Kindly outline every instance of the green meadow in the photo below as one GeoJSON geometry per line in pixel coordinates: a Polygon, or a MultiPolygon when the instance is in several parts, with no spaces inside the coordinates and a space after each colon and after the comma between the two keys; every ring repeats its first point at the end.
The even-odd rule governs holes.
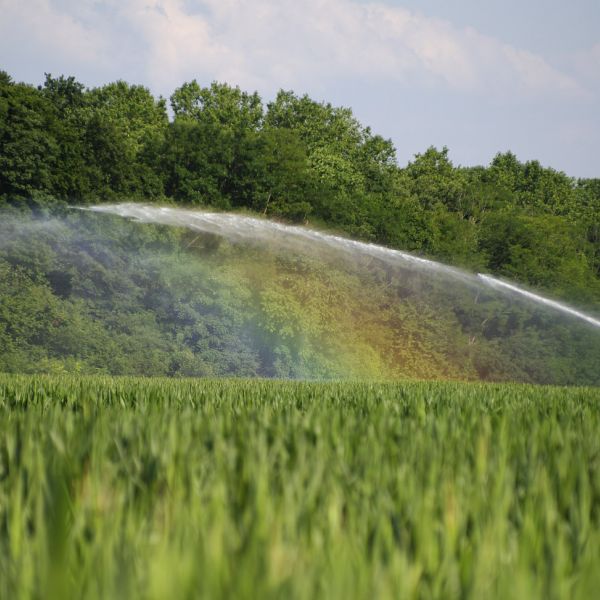
{"type": "Polygon", "coordinates": [[[600,588],[600,390],[596,389],[472,383],[316,383],[256,380],[172,379],[0,375],[0,598],[318,598],[591,598],[600,588]]]}

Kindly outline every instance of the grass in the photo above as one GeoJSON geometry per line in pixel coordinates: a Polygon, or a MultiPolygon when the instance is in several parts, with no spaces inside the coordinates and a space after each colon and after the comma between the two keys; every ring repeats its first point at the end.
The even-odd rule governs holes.
{"type": "Polygon", "coordinates": [[[599,389],[444,383],[367,384],[258,381],[0,376],[0,598],[332,598],[592,598],[600,587],[600,393],[599,389]]]}

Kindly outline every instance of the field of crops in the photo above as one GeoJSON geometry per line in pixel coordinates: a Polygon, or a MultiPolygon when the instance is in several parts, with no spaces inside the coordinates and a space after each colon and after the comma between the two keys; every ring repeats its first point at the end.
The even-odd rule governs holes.
{"type": "Polygon", "coordinates": [[[102,378],[0,376],[0,598],[317,598],[592,598],[600,589],[600,390],[447,383],[364,384],[102,378]]]}

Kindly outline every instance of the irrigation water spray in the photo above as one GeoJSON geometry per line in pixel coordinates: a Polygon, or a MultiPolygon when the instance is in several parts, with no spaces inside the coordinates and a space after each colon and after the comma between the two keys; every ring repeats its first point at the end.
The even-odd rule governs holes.
{"type": "Polygon", "coordinates": [[[543,307],[552,309],[600,329],[600,320],[569,306],[524,289],[516,285],[482,273],[474,274],[405,252],[321,232],[304,227],[287,225],[268,220],[241,215],[145,205],[133,203],[121,203],[95,206],[88,209],[94,212],[112,214],[142,222],[185,227],[202,233],[219,235],[234,242],[270,243],[292,250],[306,250],[319,251],[329,248],[356,257],[372,257],[389,264],[402,266],[411,270],[435,273],[476,288],[489,288],[515,297],[519,297],[543,307]]]}
{"type": "Polygon", "coordinates": [[[594,318],[565,304],[552,300],[521,288],[512,283],[506,282],[485,274],[480,274],[476,275],[485,283],[496,289],[520,295],[532,301],[575,317],[584,321],[596,327],[600,327],[600,320],[594,318]]]}

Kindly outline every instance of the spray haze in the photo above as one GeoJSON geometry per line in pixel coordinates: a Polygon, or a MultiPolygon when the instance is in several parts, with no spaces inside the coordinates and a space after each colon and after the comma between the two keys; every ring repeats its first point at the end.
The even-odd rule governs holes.
{"type": "Polygon", "coordinates": [[[599,321],[593,316],[490,276],[474,274],[411,254],[306,228],[243,215],[126,203],[92,207],[42,219],[9,217],[0,222],[0,291],[8,321],[0,324],[0,336],[7,340],[0,370],[105,372],[119,374],[268,377],[314,379],[367,378],[403,378],[501,380],[565,384],[600,384],[597,366],[600,350],[599,321]]]}
{"type": "Polygon", "coordinates": [[[378,245],[366,243],[301,227],[286,225],[271,221],[233,214],[188,210],[166,207],[158,207],[128,203],[96,206],[89,210],[131,218],[143,223],[156,223],[186,227],[204,233],[216,234],[234,241],[249,241],[257,243],[273,243],[292,250],[322,253],[323,249],[331,248],[351,255],[356,258],[373,257],[390,264],[399,265],[406,269],[426,271],[476,287],[483,285],[520,295],[532,302],[584,321],[595,327],[600,328],[600,320],[594,318],[569,306],[528,291],[515,285],[481,273],[474,275],[438,262],[419,257],[408,253],[378,245]]]}

